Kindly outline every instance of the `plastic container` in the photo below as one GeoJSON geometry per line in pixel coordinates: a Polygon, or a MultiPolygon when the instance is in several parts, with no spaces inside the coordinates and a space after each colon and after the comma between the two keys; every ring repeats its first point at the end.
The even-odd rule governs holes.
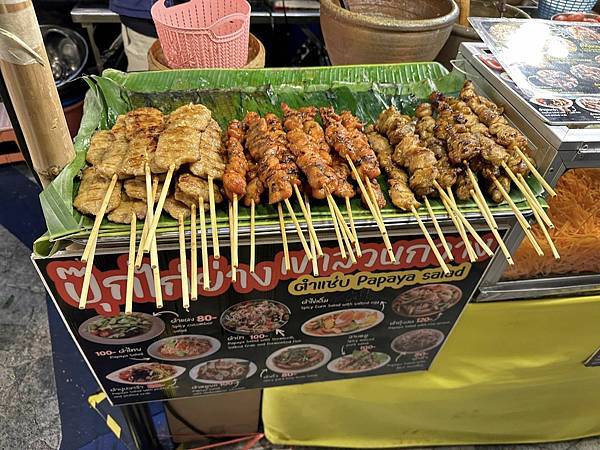
{"type": "Polygon", "coordinates": [[[250,16],[250,4],[245,0],[191,0],[185,3],[169,7],[165,6],[165,0],[159,0],[150,9],[165,56],[171,68],[207,68],[242,67],[247,63],[250,16]]]}
{"type": "Polygon", "coordinates": [[[539,0],[538,5],[538,17],[544,19],[548,19],[557,14],[565,12],[590,12],[596,4],[597,0],[539,0]]]}

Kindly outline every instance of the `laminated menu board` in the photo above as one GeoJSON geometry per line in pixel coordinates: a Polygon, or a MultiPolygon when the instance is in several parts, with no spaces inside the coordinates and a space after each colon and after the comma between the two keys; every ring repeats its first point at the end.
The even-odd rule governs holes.
{"type": "MultiPolygon", "coordinates": [[[[490,259],[474,242],[479,259],[470,263],[459,235],[446,235],[454,257],[449,274],[444,274],[423,236],[394,237],[393,247],[398,261],[392,263],[381,240],[373,239],[362,241],[362,255],[355,264],[342,258],[338,248],[331,242],[322,241],[324,256],[318,259],[318,276],[299,245],[290,246],[291,270],[286,272],[281,244],[257,244],[257,266],[253,274],[245,264],[239,264],[236,283],[232,283],[227,249],[222,247],[220,259],[210,259],[211,289],[202,289],[202,268],[198,269],[200,298],[186,311],[182,305],[178,250],[163,250],[159,253],[164,306],[160,311],[155,308],[151,267],[147,260],[135,274],[133,315],[122,314],[126,284],[126,255],[98,253],[95,258],[89,298],[85,310],[78,309],[84,267],[77,256],[38,259],[34,261],[64,321],[93,373],[113,404],[117,405],[220,393],[240,390],[424,370],[428,369],[478,285],[490,259]]],[[[497,245],[492,233],[481,235],[492,250],[497,245]]],[[[240,247],[240,261],[248,261],[248,247],[240,247]]]]}
{"type": "MultiPolygon", "coordinates": [[[[600,113],[600,24],[563,22],[538,20],[478,18],[470,18],[472,24],[516,85],[529,97],[548,101],[555,98],[565,98],[575,102],[580,108],[595,114],[600,113]]],[[[555,106],[568,107],[564,101],[559,100],[555,106]]]]}
{"type": "Polygon", "coordinates": [[[538,97],[528,95],[519,87],[505,70],[489,49],[476,44],[466,44],[469,51],[481,61],[480,67],[487,72],[486,77],[490,80],[490,75],[495,78],[495,82],[502,83],[524,100],[537,116],[550,125],[586,125],[600,122],[600,105],[596,106],[596,98],[590,103],[584,98],[564,96],[538,97]]]}

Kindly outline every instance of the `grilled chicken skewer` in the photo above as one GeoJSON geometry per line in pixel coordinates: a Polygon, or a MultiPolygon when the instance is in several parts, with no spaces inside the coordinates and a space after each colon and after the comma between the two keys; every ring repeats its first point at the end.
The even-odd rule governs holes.
{"type": "Polygon", "coordinates": [[[227,162],[223,177],[223,184],[226,195],[233,206],[231,208],[233,215],[232,219],[233,229],[230,229],[230,235],[232,262],[232,270],[235,271],[238,266],[238,248],[237,244],[238,234],[238,199],[243,197],[246,193],[247,185],[246,180],[246,176],[248,169],[248,163],[245,156],[242,143],[244,135],[242,123],[238,121],[233,121],[229,124],[227,132],[228,138],[226,144],[227,158],[227,162]]]}
{"type": "Polygon", "coordinates": [[[380,208],[385,206],[383,196],[376,196],[372,198],[364,183],[371,183],[371,188],[375,193],[372,183],[378,183],[374,179],[381,174],[377,158],[366,137],[359,129],[363,126],[354,118],[347,114],[343,117],[336,114],[332,107],[319,109],[325,126],[325,135],[327,142],[341,158],[346,160],[360,188],[363,200],[366,204],[376,222],[391,260],[395,262],[395,257],[386,228],[380,216],[380,208]]]}
{"type": "MultiPolygon", "coordinates": [[[[393,204],[398,208],[402,210],[411,212],[416,219],[439,264],[446,273],[450,273],[449,269],[416,210],[421,206],[408,186],[408,176],[404,170],[396,165],[392,159],[393,152],[391,147],[387,138],[378,133],[371,127],[367,133],[371,146],[377,155],[380,165],[386,173],[388,180],[389,194],[393,204]]],[[[445,251],[452,261],[452,254],[440,228],[435,215],[432,215],[432,219],[445,251]]]]}
{"type": "Polygon", "coordinates": [[[313,256],[301,229],[289,200],[294,192],[294,186],[301,187],[301,181],[299,177],[299,169],[289,148],[287,137],[280,120],[276,115],[269,113],[262,118],[256,113],[251,112],[246,115],[244,122],[247,127],[246,138],[246,148],[253,159],[258,162],[258,175],[261,182],[268,189],[270,205],[283,201],[293,222],[304,250],[308,258],[312,260],[313,256]]]}

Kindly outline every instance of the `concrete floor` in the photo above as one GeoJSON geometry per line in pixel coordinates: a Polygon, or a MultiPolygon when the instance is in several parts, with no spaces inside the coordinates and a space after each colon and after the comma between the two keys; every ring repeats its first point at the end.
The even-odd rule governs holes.
{"type": "MultiPolygon", "coordinates": [[[[37,205],[36,190],[25,184],[32,180],[12,172],[0,171],[0,273],[0,450],[93,449],[124,449],[123,445],[116,442],[98,416],[89,409],[85,398],[97,388],[60,323],[54,318],[53,325],[54,351],[61,363],[70,358],[71,362],[60,367],[56,383],[55,377],[44,289],[29,259],[32,236],[39,235],[40,217],[30,217],[39,213],[37,208],[20,209],[14,205],[37,205]],[[63,414],[62,427],[65,431],[62,436],[59,406],[63,414]],[[65,392],[76,393],[67,399],[65,392]],[[26,197],[20,197],[25,192],[30,192],[26,197]]],[[[437,447],[442,450],[591,450],[600,449],[600,439],[595,438],[549,444],[523,445],[437,447]]],[[[253,450],[283,450],[291,447],[273,446],[263,440],[253,450]]]]}
{"type": "Polygon", "coordinates": [[[52,360],[52,355],[46,308],[45,290],[29,259],[30,250],[0,225],[0,407],[0,449],[55,449],[59,447],[61,439],[61,431],[52,360]]]}

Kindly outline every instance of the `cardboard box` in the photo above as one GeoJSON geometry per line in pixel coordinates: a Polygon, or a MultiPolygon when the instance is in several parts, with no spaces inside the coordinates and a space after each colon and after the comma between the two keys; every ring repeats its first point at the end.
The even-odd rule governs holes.
{"type": "Polygon", "coordinates": [[[193,398],[165,401],[165,408],[170,431],[173,441],[177,443],[192,442],[210,442],[202,435],[245,435],[258,432],[262,391],[257,389],[193,398]],[[196,429],[192,429],[176,417],[178,416],[196,429]]]}

